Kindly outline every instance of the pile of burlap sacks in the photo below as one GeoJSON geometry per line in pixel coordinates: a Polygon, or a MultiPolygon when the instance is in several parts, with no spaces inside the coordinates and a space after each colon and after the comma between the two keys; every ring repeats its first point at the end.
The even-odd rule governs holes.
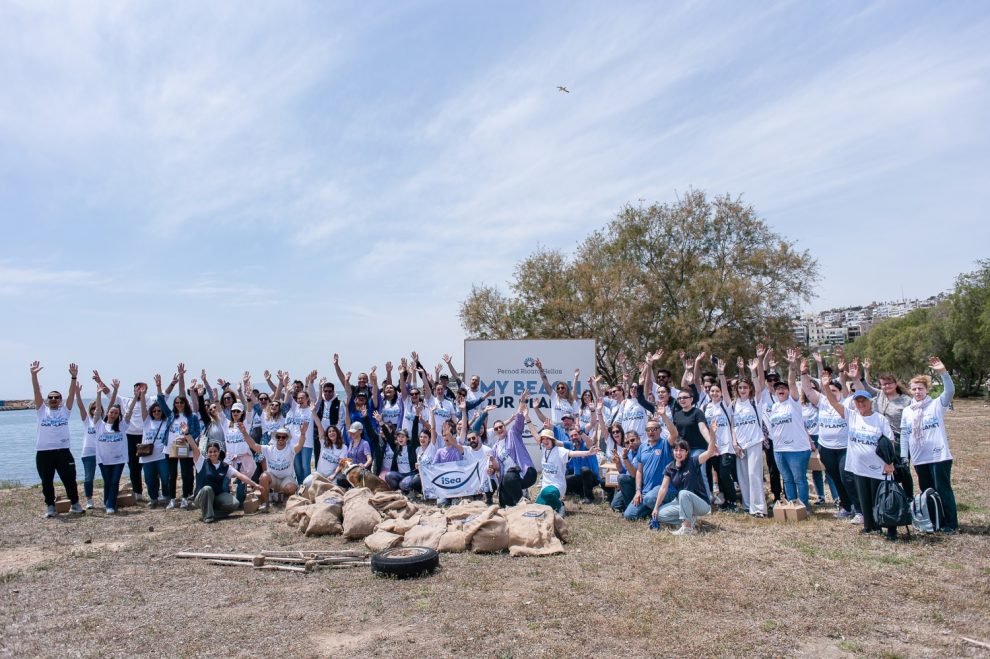
{"type": "Polygon", "coordinates": [[[507,550],[512,556],[547,555],[565,552],[561,543],[567,540],[565,520],[546,505],[524,504],[504,509],[478,501],[465,501],[446,509],[417,506],[399,492],[373,492],[367,488],[353,488],[345,492],[326,478],[318,476],[287,501],[285,514],[288,525],[297,528],[307,536],[341,535],[350,540],[364,540],[369,550],[376,552],[399,546],[427,546],[442,552],[462,552],[489,553],[507,550]]]}

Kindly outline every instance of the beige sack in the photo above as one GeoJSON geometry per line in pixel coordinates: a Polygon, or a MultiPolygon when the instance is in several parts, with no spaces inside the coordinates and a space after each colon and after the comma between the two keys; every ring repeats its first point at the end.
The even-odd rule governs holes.
{"type": "Polygon", "coordinates": [[[548,555],[564,552],[560,540],[556,537],[555,528],[554,512],[549,506],[534,504],[528,504],[515,506],[504,510],[507,526],[509,550],[511,555],[548,555]]]}
{"type": "Polygon", "coordinates": [[[467,534],[462,530],[458,528],[449,528],[441,537],[438,544],[438,551],[443,552],[462,552],[466,551],[468,547],[467,538],[467,534]]]}
{"type": "Polygon", "coordinates": [[[555,512],[554,515],[554,523],[555,533],[562,543],[566,543],[569,542],[569,532],[564,518],[560,514],[555,512]]]}
{"type": "Polygon", "coordinates": [[[385,520],[376,526],[376,531],[384,531],[394,533],[400,535],[404,535],[410,529],[418,525],[421,519],[421,515],[416,515],[409,519],[394,518],[385,520]]]}
{"type": "Polygon", "coordinates": [[[403,539],[401,535],[380,530],[378,530],[365,538],[365,544],[368,549],[373,552],[380,552],[384,550],[398,546],[402,543],[403,539]]]}
{"type": "Polygon", "coordinates": [[[424,526],[420,525],[406,531],[402,545],[407,547],[414,546],[422,546],[437,549],[441,538],[446,532],[446,528],[438,526],[424,526]]]}
{"type": "Polygon", "coordinates": [[[311,483],[300,490],[300,495],[314,502],[331,489],[339,489],[332,480],[317,472],[313,472],[311,483]]]}
{"type": "Polygon", "coordinates": [[[471,550],[475,553],[492,553],[502,551],[508,548],[509,544],[508,530],[506,520],[498,511],[498,506],[492,506],[476,520],[465,526],[465,533],[470,538],[471,550]]]}
{"type": "Polygon", "coordinates": [[[342,507],[343,517],[343,536],[351,540],[362,539],[373,533],[376,527],[382,520],[381,516],[369,502],[372,493],[366,488],[355,488],[345,493],[342,507]]]}
{"type": "Polygon", "coordinates": [[[300,510],[297,527],[300,532],[305,533],[310,523],[310,513],[312,509],[312,506],[300,508],[300,510]]]}
{"type": "Polygon", "coordinates": [[[293,495],[287,501],[285,509],[285,519],[289,527],[298,527],[299,520],[306,508],[311,507],[311,502],[304,497],[293,495]]]}
{"type": "Polygon", "coordinates": [[[444,513],[449,521],[458,521],[478,516],[490,507],[483,501],[462,501],[457,504],[447,509],[444,513]]]}
{"type": "Polygon", "coordinates": [[[333,495],[332,491],[329,492],[310,507],[309,524],[305,531],[307,536],[324,535],[338,535],[342,533],[342,503],[340,499],[333,495]]]}

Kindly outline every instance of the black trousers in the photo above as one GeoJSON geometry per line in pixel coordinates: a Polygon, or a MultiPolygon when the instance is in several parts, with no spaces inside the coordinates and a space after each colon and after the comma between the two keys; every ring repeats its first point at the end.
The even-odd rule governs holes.
{"type": "Polygon", "coordinates": [[[954,531],[958,529],[957,505],[951,485],[951,477],[952,459],[940,462],[920,465],[914,465],[918,478],[919,491],[923,491],[929,488],[935,489],[941,499],[945,518],[942,523],[942,529],[954,531]]]}
{"type": "Polygon", "coordinates": [[[141,434],[131,434],[127,433],[128,455],[128,470],[133,492],[136,494],[142,494],[143,490],[142,479],[142,467],[136,453],[137,447],[142,441],[143,438],[141,434]]]}
{"type": "Polygon", "coordinates": [[[782,493],[782,486],[781,475],[775,459],[772,440],[764,440],[770,445],[764,447],[765,459],[770,479],[771,492],[775,501],[779,501],[782,493]]]}
{"type": "Polygon", "coordinates": [[[587,467],[582,467],[580,474],[569,474],[565,479],[568,494],[575,494],[587,499],[593,499],[593,495],[596,478],[593,471],[587,467]]]}
{"type": "MultiPolygon", "coordinates": [[[[881,528],[877,523],[874,517],[873,509],[881,480],[871,478],[857,475],[854,475],[855,483],[859,500],[860,511],[864,518],[864,529],[868,531],[875,531],[881,528]]],[[[890,527],[887,531],[896,533],[896,527],[890,527]]]]}
{"type": "Polygon", "coordinates": [[[54,477],[57,473],[65,489],[70,502],[74,504],[79,500],[76,478],[76,468],[73,456],[68,448],[38,451],[36,455],[36,466],[41,481],[43,494],[46,505],[54,505],[55,501],[54,477]]]}
{"type": "MultiPolygon", "coordinates": [[[[720,490],[725,500],[725,506],[735,506],[737,502],[737,498],[734,483],[736,475],[736,455],[731,453],[718,455],[718,475],[720,490]]],[[[711,463],[712,459],[707,462],[711,463]]]]}
{"type": "Polygon", "coordinates": [[[518,468],[508,469],[502,479],[499,489],[499,506],[504,507],[515,506],[522,498],[523,490],[532,486],[536,483],[537,475],[535,468],[529,467],[523,475],[518,468]]]}
{"type": "Polygon", "coordinates": [[[846,449],[833,449],[819,446],[819,456],[825,468],[825,472],[835,485],[839,498],[839,505],[842,510],[851,511],[854,504],[858,498],[854,474],[845,470],[846,449]]]}
{"type": "Polygon", "coordinates": [[[169,491],[174,498],[178,498],[176,490],[178,474],[181,468],[182,480],[182,497],[187,499],[192,496],[194,488],[194,469],[193,458],[189,457],[183,457],[179,458],[167,457],[168,465],[169,491]]]}

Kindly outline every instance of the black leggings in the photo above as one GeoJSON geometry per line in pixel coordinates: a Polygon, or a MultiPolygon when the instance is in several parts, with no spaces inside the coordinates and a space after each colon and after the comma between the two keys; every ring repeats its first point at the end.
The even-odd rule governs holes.
{"type": "Polygon", "coordinates": [[[854,474],[845,470],[846,449],[832,449],[820,446],[819,454],[827,474],[833,482],[839,497],[839,502],[841,509],[848,512],[852,510],[856,488],[854,474]]]}
{"type": "Polygon", "coordinates": [[[190,457],[185,457],[179,458],[167,457],[168,465],[169,491],[174,498],[178,498],[176,489],[178,473],[181,468],[182,476],[182,497],[187,499],[192,496],[194,487],[194,470],[193,459],[190,457]]]}
{"type": "Polygon", "coordinates": [[[37,451],[36,456],[36,466],[41,481],[43,494],[46,505],[50,506],[55,504],[54,478],[57,473],[65,489],[71,503],[78,503],[78,489],[76,479],[76,469],[73,457],[69,448],[37,451]]]}
{"type": "Polygon", "coordinates": [[[943,508],[944,518],[942,525],[942,530],[957,530],[958,526],[957,505],[951,485],[951,477],[952,459],[939,462],[914,466],[918,477],[919,490],[923,492],[929,488],[935,489],[941,500],[943,508]]]}
{"type": "Polygon", "coordinates": [[[764,440],[770,444],[764,447],[765,457],[765,461],[769,473],[771,490],[773,496],[775,501],[779,501],[783,490],[782,489],[781,475],[775,459],[772,440],[764,440]]]}
{"type": "Polygon", "coordinates": [[[586,499],[593,499],[594,493],[594,487],[597,480],[593,471],[587,467],[582,467],[580,473],[568,475],[565,480],[568,494],[572,493],[586,499]]]}
{"type": "MultiPolygon", "coordinates": [[[[874,517],[873,510],[877,492],[882,481],[864,476],[854,475],[860,506],[860,512],[864,518],[864,529],[867,531],[877,531],[881,528],[877,523],[874,517]]],[[[888,533],[896,533],[896,527],[888,527],[888,533]]]]}
{"type": "Polygon", "coordinates": [[[535,468],[529,467],[523,476],[518,468],[514,468],[508,469],[502,479],[499,489],[499,503],[500,507],[507,507],[516,505],[522,498],[523,490],[532,486],[536,483],[537,475],[535,468]]]}
{"type": "Polygon", "coordinates": [[[131,434],[127,433],[128,455],[128,459],[127,464],[133,492],[137,495],[141,495],[143,491],[142,478],[142,466],[136,453],[137,447],[143,440],[142,434],[131,434]]]}
{"type": "MultiPolygon", "coordinates": [[[[731,507],[736,505],[737,500],[734,482],[736,475],[736,455],[731,453],[719,455],[717,464],[718,468],[718,476],[720,491],[724,497],[726,507],[731,507]]],[[[712,459],[707,462],[711,463],[712,459]]]]}

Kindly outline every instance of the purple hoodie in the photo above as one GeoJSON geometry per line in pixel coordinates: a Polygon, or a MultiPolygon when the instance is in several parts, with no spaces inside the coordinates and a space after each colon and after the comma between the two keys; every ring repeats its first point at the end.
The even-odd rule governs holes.
{"type": "Polygon", "coordinates": [[[511,424],[507,429],[507,436],[506,440],[507,450],[510,456],[523,474],[529,468],[536,468],[529,453],[525,446],[523,439],[524,420],[522,414],[516,413],[512,420],[511,424]]]}

